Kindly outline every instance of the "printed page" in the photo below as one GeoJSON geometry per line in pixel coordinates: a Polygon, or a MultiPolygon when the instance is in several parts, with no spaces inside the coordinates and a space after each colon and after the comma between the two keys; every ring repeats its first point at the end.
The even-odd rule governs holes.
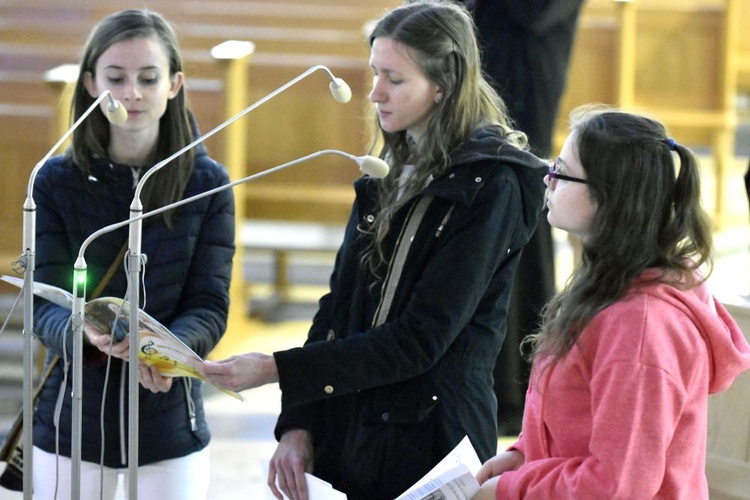
{"type": "MultiPolygon", "coordinates": [[[[396,500],[416,500],[426,498],[432,499],[469,498],[479,490],[479,485],[474,477],[481,467],[481,463],[468,437],[466,435],[453,450],[419,481],[400,496],[396,500]],[[435,491],[451,477],[463,477],[467,471],[476,488],[474,492],[466,496],[457,496],[451,497],[438,495],[430,498],[430,493],[435,491]],[[442,479],[438,479],[443,474],[447,474],[442,479]],[[437,483],[429,483],[437,478],[437,483]]],[[[469,488],[474,487],[469,483],[469,488]]]]}
{"type": "MultiPolygon", "coordinates": [[[[347,500],[347,496],[343,493],[333,488],[331,484],[309,473],[305,473],[309,500],[347,500]]],[[[274,498],[269,487],[267,498],[274,498]]],[[[289,500],[289,497],[282,493],[283,499],[285,500],[289,500]]]]}
{"type": "MultiPolygon", "coordinates": [[[[36,295],[67,309],[72,309],[73,299],[72,293],[58,287],[38,282],[34,282],[33,287],[33,293],[36,295]]],[[[24,285],[24,279],[7,275],[3,275],[1,279],[6,282],[18,287],[22,289],[24,285]]]]}
{"type": "Polygon", "coordinates": [[[399,497],[399,500],[469,500],[479,491],[480,487],[474,475],[465,464],[459,464],[423,484],[415,489],[410,489],[408,493],[399,497]]]}

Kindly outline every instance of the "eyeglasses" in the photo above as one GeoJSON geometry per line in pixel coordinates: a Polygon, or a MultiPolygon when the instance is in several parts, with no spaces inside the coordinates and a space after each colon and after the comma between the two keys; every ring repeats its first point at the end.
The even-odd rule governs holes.
{"type": "Polygon", "coordinates": [[[581,178],[564,175],[557,172],[559,158],[549,165],[548,170],[548,176],[550,180],[549,184],[551,189],[556,188],[557,180],[561,180],[580,183],[584,184],[588,184],[587,180],[581,178]]]}

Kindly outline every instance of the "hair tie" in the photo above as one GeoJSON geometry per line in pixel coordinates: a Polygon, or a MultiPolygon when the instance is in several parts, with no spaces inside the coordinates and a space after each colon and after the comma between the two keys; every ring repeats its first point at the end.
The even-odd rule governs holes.
{"type": "Polygon", "coordinates": [[[675,151],[677,147],[677,143],[676,142],[673,138],[668,138],[666,141],[666,143],[668,147],[670,150],[675,151]]]}

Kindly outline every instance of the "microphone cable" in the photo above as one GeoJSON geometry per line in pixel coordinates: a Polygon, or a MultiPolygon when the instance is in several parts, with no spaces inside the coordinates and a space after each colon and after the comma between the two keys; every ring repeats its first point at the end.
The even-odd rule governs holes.
{"type": "MultiPolygon", "coordinates": [[[[70,361],[67,350],[67,344],[64,340],[62,343],[63,357],[63,379],[59,390],[54,412],[53,421],[55,429],[55,478],[54,499],[56,500],[58,495],[59,482],[60,434],[60,419],[64,397],[66,391],[68,378],[68,373],[70,365],[70,361]]],[[[64,331],[68,331],[69,327],[72,329],[71,321],[72,317],[70,315],[65,324],[64,331]]]]}
{"type": "MultiPolygon", "coordinates": [[[[111,370],[111,360],[112,362],[111,350],[114,344],[114,333],[124,305],[124,300],[115,314],[110,330],[110,340],[108,348],[107,358],[100,409],[100,452],[99,471],[100,493],[100,500],[103,500],[104,482],[104,464],[105,446],[105,408],[107,392],[111,370]]],[[[127,254],[121,263],[126,273],[127,271],[127,254]]],[[[125,295],[127,297],[128,288],[125,295]]]]}
{"type": "MultiPolygon", "coordinates": [[[[107,395],[107,390],[111,372],[111,363],[112,359],[111,350],[114,345],[115,333],[118,328],[119,319],[125,319],[123,312],[126,301],[130,291],[130,286],[129,279],[123,299],[114,315],[110,329],[110,340],[108,348],[107,359],[103,389],[100,407],[100,432],[101,436],[100,447],[99,475],[100,485],[100,500],[103,500],[104,484],[104,460],[106,443],[105,438],[106,433],[105,428],[105,407],[107,395]]],[[[125,452],[125,441],[124,414],[122,410],[124,403],[125,384],[127,372],[126,368],[127,364],[135,361],[130,360],[127,362],[123,361],[121,368],[120,401],[120,416],[119,420],[120,432],[120,446],[121,464],[127,465],[127,458],[125,452]]],[[[145,265],[144,270],[141,274],[142,280],[138,285],[141,287],[143,298],[143,308],[145,309],[146,300],[145,281],[145,265]]],[[[128,276],[129,274],[129,263],[130,250],[125,255],[122,264],[123,269],[128,276]]],[[[140,258],[145,261],[145,255],[140,258]]],[[[132,342],[133,338],[128,340],[132,342]]]]}
{"type": "Polygon", "coordinates": [[[2,336],[7,326],[14,311],[17,306],[24,291],[22,286],[19,292],[14,301],[11,307],[9,312],[4,321],[2,327],[0,327],[0,336],[2,336]]]}

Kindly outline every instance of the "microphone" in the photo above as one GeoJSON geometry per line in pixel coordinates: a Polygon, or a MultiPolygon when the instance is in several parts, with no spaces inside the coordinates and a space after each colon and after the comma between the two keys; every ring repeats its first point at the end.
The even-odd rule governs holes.
{"type": "Polygon", "coordinates": [[[333,96],[338,102],[342,103],[346,103],[350,101],[352,95],[351,90],[349,86],[345,81],[340,78],[336,78],[331,75],[332,80],[329,87],[333,96]]]}
{"type": "Polygon", "coordinates": [[[367,155],[368,156],[360,157],[349,156],[358,163],[361,171],[374,178],[383,178],[387,176],[390,169],[388,164],[380,158],[367,155]]]}
{"type": "MultiPolygon", "coordinates": [[[[77,128],[99,105],[106,98],[110,99],[110,107],[113,111],[113,116],[119,119],[122,114],[127,120],[127,114],[122,105],[112,97],[110,91],[105,91],[97,98],[33,168],[28,181],[26,197],[23,208],[23,244],[24,250],[19,259],[20,264],[24,271],[24,316],[23,329],[24,333],[23,380],[23,418],[25,422],[31,423],[33,418],[33,348],[32,341],[34,297],[33,291],[35,264],[36,236],[36,207],[33,197],[33,187],[38,172],[77,128]]],[[[32,490],[33,460],[33,442],[32,425],[23,425],[22,442],[25,456],[23,463],[23,487],[24,495],[30,495],[32,490]]],[[[81,385],[74,389],[74,395],[80,398],[81,385]]],[[[73,449],[73,456],[81,450],[73,449]]],[[[112,120],[108,113],[104,113],[108,119],[112,120]]]]}
{"type": "Polygon", "coordinates": [[[110,100],[105,115],[110,123],[116,125],[120,125],[126,122],[128,117],[127,111],[123,105],[117,100],[112,97],[108,90],[107,93],[110,100]]]}

